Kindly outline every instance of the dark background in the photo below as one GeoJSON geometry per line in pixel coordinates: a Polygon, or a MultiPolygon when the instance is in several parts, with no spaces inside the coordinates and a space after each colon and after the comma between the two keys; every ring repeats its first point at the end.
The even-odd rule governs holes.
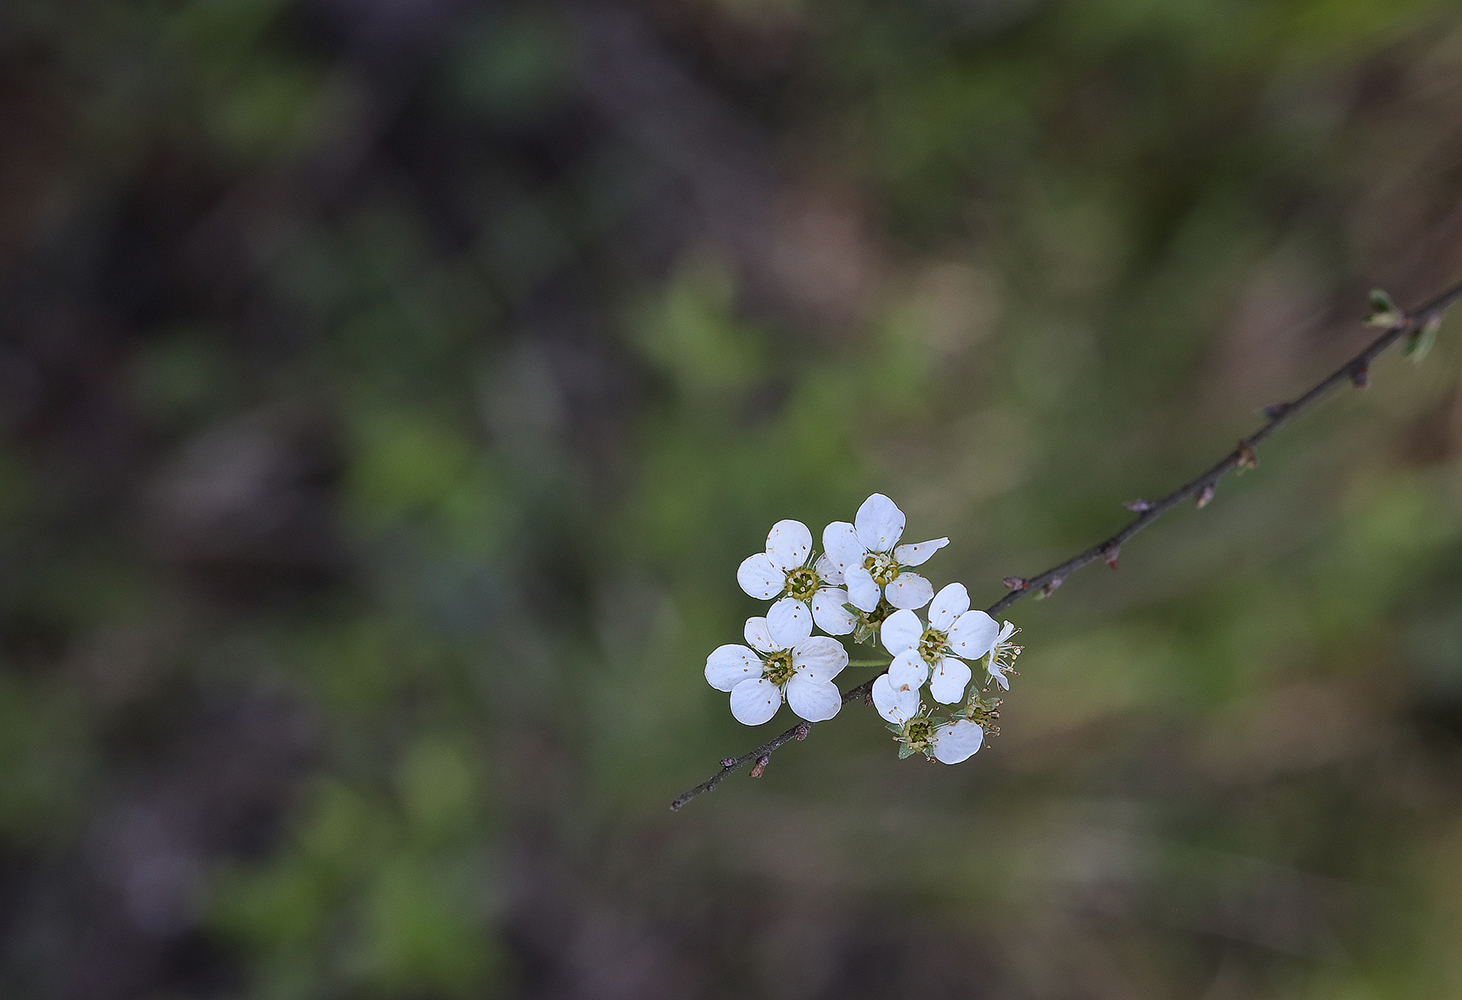
{"type": "Polygon", "coordinates": [[[766,736],[735,724],[701,665],[757,608],[733,578],[775,519],[844,520],[876,488],[904,506],[912,539],[952,535],[928,575],[967,583],[977,606],[1120,526],[1125,500],[1162,494],[1232,448],[1265,404],[1293,396],[1359,348],[1369,287],[1418,304],[1462,274],[1462,19],[1454,5],[1413,0],[542,0],[5,0],[0,28],[0,996],[98,1000],[560,997],[1418,998],[1462,995],[1462,355],[1450,325],[1423,366],[1386,356],[1365,393],[1349,390],[1281,435],[1201,513],[1184,507],[1129,545],[1118,572],[1086,568],[1049,600],[1012,608],[1026,645],[996,739],[958,768],[900,760],[874,712],[858,705],[779,754],[760,781],[737,778],[673,816],[669,799],[766,736]]]}

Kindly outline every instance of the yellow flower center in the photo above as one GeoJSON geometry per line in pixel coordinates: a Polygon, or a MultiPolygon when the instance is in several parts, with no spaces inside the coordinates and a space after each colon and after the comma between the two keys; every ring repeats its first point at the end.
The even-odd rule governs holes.
{"type": "Polygon", "coordinates": [[[788,595],[800,601],[808,602],[822,584],[822,580],[813,569],[803,567],[787,571],[785,577],[785,590],[788,595]]]}
{"type": "Polygon", "coordinates": [[[790,650],[771,654],[764,662],[763,672],[765,677],[773,683],[780,687],[788,682],[794,674],[793,658],[790,650]]]}
{"type": "Polygon", "coordinates": [[[863,566],[880,586],[885,586],[899,576],[900,568],[889,553],[870,553],[865,556],[863,566]]]}
{"type": "Polygon", "coordinates": [[[946,633],[935,629],[931,626],[925,629],[918,643],[918,652],[923,659],[932,665],[937,665],[945,657],[948,647],[948,637],[946,633]]]}
{"type": "Polygon", "coordinates": [[[906,743],[911,750],[928,755],[932,744],[934,733],[934,728],[930,720],[921,715],[910,720],[906,723],[902,737],[902,741],[906,743]]]}

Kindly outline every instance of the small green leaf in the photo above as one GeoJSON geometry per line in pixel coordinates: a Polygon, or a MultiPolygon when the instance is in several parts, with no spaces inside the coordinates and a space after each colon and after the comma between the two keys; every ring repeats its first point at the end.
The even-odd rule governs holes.
{"type": "Polygon", "coordinates": [[[1379,327],[1389,327],[1394,326],[1403,321],[1404,317],[1391,298],[1385,291],[1378,289],[1373,289],[1369,295],[1370,312],[1366,320],[1367,325],[1379,327]]]}
{"type": "Polygon", "coordinates": [[[1420,364],[1433,347],[1440,324],[1440,316],[1432,316],[1421,327],[1411,332],[1404,347],[1404,354],[1410,357],[1414,363],[1420,364]]]}

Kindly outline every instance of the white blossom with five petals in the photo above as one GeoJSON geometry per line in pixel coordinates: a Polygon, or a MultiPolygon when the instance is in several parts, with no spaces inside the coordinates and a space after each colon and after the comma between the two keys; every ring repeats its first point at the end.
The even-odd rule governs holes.
{"type": "Polygon", "coordinates": [[[912,610],[923,607],[933,596],[933,587],[925,577],[908,570],[925,562],[949,541],[947,537],[911,544],[900,544],[906,520],[902,511],[886,496],[876,493],[865,500],[856,513],[855,523],[833,522],[824,529],[823,538],[826,557],[841,573],[849,601],[864,612],[873,612],[881,595],[895,608],[912,610]]]}
{"type": "Polygon", "coordinates": [[[973,673],[966,660],[978,660],[992,650],[1000,631],[999,626],[983,611],[971,610],[968,592],[962,584],[951,583],[934,597],[929,609],[929,622],[927,627],[913,610],[900,609],[889,616],[882,625],[881,636],[884,646],[894,657],[886,675],[895,690],[917,691],[928,678],[931,696],[938,702],[951,705],[961,700],[973,673]]]}
{"type": "Polygon", "coordinates": [[[738,567],[737,580],[743,591],[754,598],[769,600],[785,595],[797,601],[809,610],[817,625],[830,634],[843,636],[853,631],[856,622],[843,606],[850,600],[843,587],[844,577],[842,571],[825,553],[809,566],[813,537],[806,525],[793,519],[785,519],[776,523],[768,534],[765,552],[747,557],[738,567]]]}
{"type": "Polygon", "coordinates": [[[925,753],[946,764],[960,763],[978,751],[983,743],[984,731],[980,725],[967,719],[958,719],[935,728],[929,720],[920,714],[920,704],[917,689],[894,685],[887,673],[876,679],[872,687],[872,698],[881,716],[899,727],[899,739],[915,751],[925,753]]]}
{"type": "Polygon", "coordinates": [[[774,716],[784,699],[798,716],[814,723],[834,718],[841,706],[841,694],[833,680],[848,663],[848,653],[841,643],[827,636],[811,637],[812,619],[804,603],[786,596],[771,606],[766,617],[748,618],[744,632],[750,647],[733,643],[718,647],[706,658],[705,677],[714,689],[731,693],[730,704],[733,716],[745,725],[762,725],[774,716]]]}

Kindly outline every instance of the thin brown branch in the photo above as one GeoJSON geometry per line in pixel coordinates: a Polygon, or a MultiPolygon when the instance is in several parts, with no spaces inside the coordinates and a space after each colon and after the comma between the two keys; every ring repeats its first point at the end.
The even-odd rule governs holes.
{"type": "MultiPolygon", "coordinates": [[[[1385,330],[1360,352],[1295,400],[1267,407],[1268,420],[1213,466],[1159,500],[1128,504],[1138,515],[1117,533],[1060,564],[1030,578],[1010,577],[1005,582],[1011,589],[985,611],[993,617],[1027,595],[1038,592],[1051,593],[1072,572],[1100,559],[1114,566],[1122,545],[1167,511],[1192,497],[1203,507],[1212,497],[1216,485],[1229,471],[1254,464],[1257,447],[1270,436],[1346,382],[1363,388],[1368,382],[1370,364],[1393,343],[1462,300],[1462,283],[1424,305],[1403,315],[1401,321],[1385,330]]],[[[755,761],[754,776],[760,776],[772,753],[791,740],[804,740],[815,723],[803,721],[761,746],[737,758],[723,759],[721,770],[706,781],[682,794],[670,806],[675,811],[696,797],[715,788],[727,776],[755,761]]],[[[868,699],[875,677],[855,686],[842,696],[842,703],[868,699]]]]}

